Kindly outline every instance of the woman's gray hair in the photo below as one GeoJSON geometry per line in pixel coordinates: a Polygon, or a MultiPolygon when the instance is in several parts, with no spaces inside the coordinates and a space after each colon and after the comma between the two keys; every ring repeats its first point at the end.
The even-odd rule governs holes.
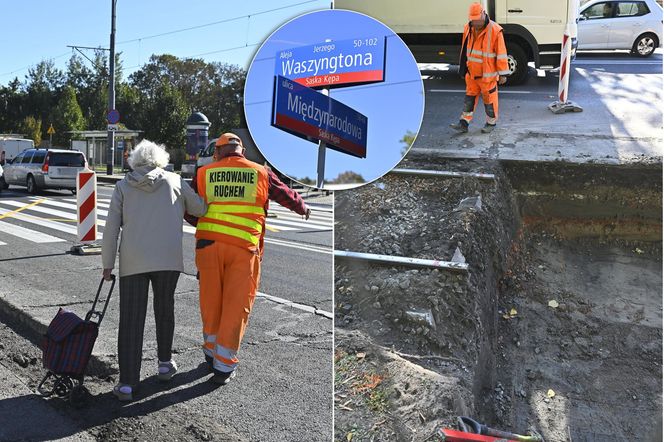
{"type": "Polygon", "coordinates": [[[133,169],[141,167],[155,167],[164,168],[168,163],[170,157],[163,146],[148,140],[143,140],[133,149],[129,155],[128,160],[129,166],[133,169]]]}

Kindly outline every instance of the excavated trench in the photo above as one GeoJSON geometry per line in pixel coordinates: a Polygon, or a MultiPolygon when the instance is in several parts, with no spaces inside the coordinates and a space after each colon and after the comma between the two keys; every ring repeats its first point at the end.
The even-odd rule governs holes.
{"type": "MultiPolygon", "coordinates": [[[[662,360],[662,209],[661,166],[621,167],[590,164],[501,162],[493,164],[471,162],[419,163],[415,159],[404,167],[495,173],[496,181],[467,178],[446,179],[390,175],[372,186],[342,193],[336,197],[336,249],[449,261],[458,248],[469,264],[468,274],[336,260],[336,298],[337,352],[359,354],[381,373],[387,401],[383,411],[365,409],[347,399],[344,410],[335,412],[337,439],[347,438],[351,427],[357,440],[406,440],[428,435],[439,426],[453,426],[455,415],[471,415],[492,426],[523,433],[537,430],[548,441],[589,441],[660,440],[662,360]]],[[[347,382],[340,375],[336,383],[347,382]]]]}
{"type": "Polygon", "coordinates": [[[537,428],[548,441],[597,441],[662,440],[655,429],[661,429],[662,335],[662,209],[661,168],[617,167],[593,165],[502,163],[503,168],[515,195],[521,226],[510,251],[507,271],[499,286],[499,308],[503,311],[516,309],[514,318],[499,320],[494,348],[496,385],[491,393],[481,396],[483,411],[499,425],[514,428],[537,428]]]}

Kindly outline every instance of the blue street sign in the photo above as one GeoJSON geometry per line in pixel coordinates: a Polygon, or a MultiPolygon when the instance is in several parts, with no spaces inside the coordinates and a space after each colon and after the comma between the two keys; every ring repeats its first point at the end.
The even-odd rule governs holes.
{"type": "Polygon", "coordinates": [[[120,115],[118,110],[114,109],[108,112],[107,116],[107,120],[109,124],[117,124],[120,120],[120,115]]]}
{"type": "Polygon", "coordinates": [[[347,154],[362,158],[366,158],[367,134],[367,117],[342,103],[310,88],[301,85],[282,76],[276,76],[273,95],[272,126],[309,140],[313,139],[323,141],[331,148],[347,154]]]}
{"type": "Polygon", "coordinates": [[[386,40],[385,36],[370,37],[328,42],[282,50],[276,54],[275,75],[280,75],[312,88],[332,87],[346,85],[379,82],[384,81],[386,40]]]}

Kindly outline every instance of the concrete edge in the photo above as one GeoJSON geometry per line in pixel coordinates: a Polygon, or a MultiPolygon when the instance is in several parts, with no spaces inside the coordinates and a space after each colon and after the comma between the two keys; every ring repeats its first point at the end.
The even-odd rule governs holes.
{"type": "Polygon", "coordinates": [[[645,160],[625,161],[613,158],[595,158],[585,159],[563,158],[559,157],[553,158],[526,159],[522,158],[508,158],[497,156],[493,156],[465,154],[454,152],[447,152],[442,149],[430,148],[412,148],[409,152],[406,158],[412,160],[430,159],[443,160],[479,160],[491,162],[501,162],[505,161],[531,163],[550,163],[589,164],[631,167],[662,166],[662,157],[649,157],[645,160]]]}
{"type": "MultiPolygon", "coordinates": [[[[2,297],[0,297],[0,318],[7,315],[8,319],[16,321],[20,327],[24,327],[26,330],[18,330],[13,324],[2,321],[9,327],[18,334],[23,336],[33,343],[39,348],[39,343],[42,336],[47,332],[48,324],[43,323],[25,311],[22,310],[2,297]]],[[[117,374],[119,371],[117,365],[108,360],[101,358],[93,353],[88,363],[88,366],[85,372],[85,376],[107,376],[113,374],[117,374]]],[[[54,310],[54,317],[58,310],[54,310]]],[[[43,373],[46,374],[46,369],[43,373]]]]}

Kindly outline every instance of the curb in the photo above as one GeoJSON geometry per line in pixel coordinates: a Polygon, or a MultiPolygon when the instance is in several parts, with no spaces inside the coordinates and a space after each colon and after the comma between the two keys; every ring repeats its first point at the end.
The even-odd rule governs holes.
{"type": "MultiPolygon", "coordinates": [[[[0,297],[0,322],[2,322],[16,332],[29,340],[38,348],[42,337],[47,331],[48,325],[41,322],[28,313],[24,311],[0,297]]],[[[113,375],[119,373],[117,365],[94,354],[94,349],[84,375],[88,377],[93,376],[104,376],[113,375]]]]}

